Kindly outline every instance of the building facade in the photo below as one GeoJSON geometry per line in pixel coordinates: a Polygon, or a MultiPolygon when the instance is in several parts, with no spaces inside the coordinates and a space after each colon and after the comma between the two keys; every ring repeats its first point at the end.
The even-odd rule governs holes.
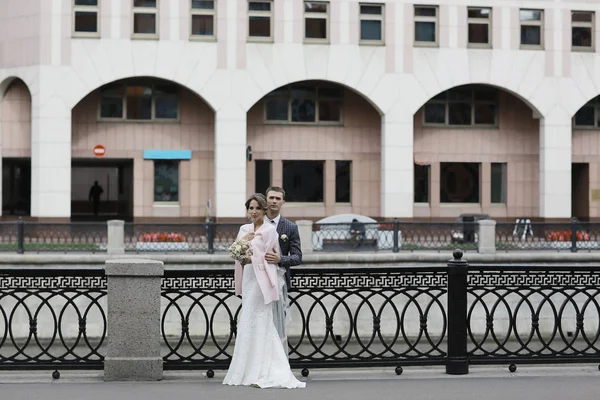
{"type": "Polygon", "coordinates": [[[98,214],[107,218],[198,221],[210,216],[222,221],[243,218],[246,196],[274,184],[287,189],[286,215],[294,218],[317,218],[348,212],[383,218],[447,220],[463,213],[485,213],[497,219],[523,217],[546,219],[600,219],[600,59],[597,50],[600,34],[595,17],[600,11],[600,3],[574,0],[496,0],[477,2],[462,0],[415,1],[189,0],[25,0],[0,4],[0,155],[2,159],[2,218],[24,216],[46,220],[66,220],[93,215],[91,188],[95,181],[103,188],[98,214]]]}

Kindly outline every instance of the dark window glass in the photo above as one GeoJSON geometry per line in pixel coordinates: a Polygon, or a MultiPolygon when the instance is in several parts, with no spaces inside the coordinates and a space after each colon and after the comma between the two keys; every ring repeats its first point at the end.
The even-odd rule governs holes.
{"type": "Polygon", "coordinates": [[[361,40],[365,40],[382,41],[382,22],[375,20],[361,20],[360,22],[361,36],[361,40]]]}
{"type": "Polygon", "coordinates": [[[506,203],[506,197],[507,163],[491,163],[491,203],[506,203]]]}
{"type": "Polygon", "coordinates": [[[179,201],[179,161],[173,160],[156,160],[154,163],[154,201],[159,202],[175,202],[179,201]]]}
{"type": "Polygon", "coordinates": [[[468,18],[488,19],[490,15],[490,9],[486,8],[469,8],[468,11],[468,18]]]}
{"type": "Polygon", "coordinates": [[[415,41],[420,42],[432,42],[432,43],[436,41],[436,22],[429,22],[419,21],[415,23],[415,41]]]}
{"type": "Polygon", "coordinates": [[[146,13],[135,13],[134,18],[134,34],[156,34],[156,14],[146,13]]]}
{"type": "Polygon", "coordinates": [[[291,202],[323,202],[324,196],[324,161],[283,161],[283,187],[286,192],[286,201],[291,202]]]}
{"type": "Polygon", "coordinates": [[[541,26],[521,26],[521,45],[541,45],[541,26]]]}
{"type": "Polygon", "coordinates": [[[449,117],[448,119],[449,125],[472,125],[471,116],[471,103],[449,103],[448,107],[449,117]]]}
{"type": "Polygon", "coordinates": [[[328,122],[337,122],[341,121],[341,106],[339,101],[333,100],[319,100],[319,121],[328,122]]]}
{"type": "Polygon", "coordinates": [[[429,203],[429,183],[430,165],[424,165],[414,164],[414,203],[429,203]]]}
{"type": "Polygon", "coordinates": [[[439,124],[443,124],[446,122],[445,118],[446,108],[445,104],[434,103],[430,103],[425,105],[424,110],[424,119],[425,123],[439,124]]]}
{"type": "Polygon", "coordinates": [[[351,203],[351,161],[336,161],[336,203],[351,203]]]}
{"type": "Polygon", "coordinates": [[[433,7],[415,7],[415,16],[434,17],[436,16],[436,13],[437,9],[433,7]]]}
{"type": "Polygon", "coordinates": [[[101,100],[100,114],[101,118],[123,118],[123,98],[119,97],[103,96],[101,100]]]}
{"type": "Polygon", "coordinates": [[[155,8],[157,5],[157,0],[134,0],[134,7],[142,7],[155,8]]]}
{"type": "Polygon", "coordinates": [[[468,28],[468,42],[475,44],[489,44],[489,24],[485,24],[469,23],[468,28]]]}
{"type": "Polygon", "coordinates": [[[192,9],[214,10],[214,1],[196,0],[192,0],[192,9]]]}
{"type": "Polygon", "coordinates": [[[373,5],[361,5],[360,8],[360,12],[361,14],[370,15],[382,15],[382,8],[381,6],[373,5]]]}
{"type": "Polygon", "coordinates": [[[271,3],[269,2],[263,2],[251,1],[249,4],[249,10],[252,11],[262,11],[267,12],[271,10],[271,3]]]}
{"type": "Polygon", "coordinates": [[[440,186],[440,199],[442,203],[479,203],[480,193],[480,163],[441,163],[440,186]]]}
{"type": "Polygon", "coordinates": [[[584,106],[576,113],[575,118],[575,126],[595,126],[595,110],[594,106],[584,106]]]}
{"type": "Polygon", "coordinates": [[[326,19],[318,18],[305,18],[305,38],[310,39],[327,39],[327,23],[326,19]]]}
{"type": "Polygon", "coordinates": [[[214,15],[192,15],[192,35],[207,36],[214,36],[214,15]]]}
{"type": "Polygon", "coordinates": [[[588,27],[572,27],[572,46],[577,47],[592,47],[592,29],[588,27]]]}
{"type": "Polygon", "coordinates": [[[140,86],[128,86],[126,91],[127,105],[127,119],[138,120],[149,120],[152,116],[152,92],[150,87],[140,86]]]}
{"type": "Polygon", "coordinates": [[[272,160],[255,160],[255,193],[265,193],[266,189],[271,186],[271,176],[272,160]]]}
{"type": "Polygon", "coordinates": [[[321,2],[314,2],[306,1],[304,2],[305,8],[305,12],[308,13],[326,13],[327,11],[327,3],[321,2]]]}
{"type": "Polygon", "coordinates": [[[315,122],[315,102],[311,99],[292,99],[292,122],[315,122]]]}
{"type": "Polygon", "coordinates": [[[75,26],[74,28],[75,32],[92,33],[98,32],[97,19],[97,12],[91,12],[75,11],[75,26]]]}
{"type": "Polygon", "coordinates": [[[155,100],[155,118],[160,119],[178,119],[178,97],[168,96],[170,97],[157,97],[155,100]]]}
{"type": "Polygon", "coordinates": [[[289,103],[287,99],[270,99],[266,101],[266,120],[271,121],[288,121],[288,105],[289,103]]]}
{"type": "Polygon", "coordinates": [[[98,4],[98,0],[75,0],[75,3],[73,3],[77,6],[97,6],[98,4]]]}
{"type": "Polygon", "coordinates": [[[495,125],[496,121],[496,105],[492,104],[474,104],[474,123],[477,125],[495,125]]]}
{"type": "Polygon", "coordinates": [[[253,16],[249,16],[249,36],[252,37],[267,37],[267,38],[271,36],[271,17],[253,16]]]}

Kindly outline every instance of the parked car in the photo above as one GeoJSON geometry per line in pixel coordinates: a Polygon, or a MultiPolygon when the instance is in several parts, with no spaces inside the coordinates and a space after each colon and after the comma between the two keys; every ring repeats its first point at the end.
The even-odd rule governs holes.
{"type": "Polygon", "coordinates": [[[462,214],[457,217],[454,228],[453,228],[451,233],[452,237],[452,243],[478,243],[478,227],[477,222],[480,220],[489,219],[488,214],[462,214]]]}

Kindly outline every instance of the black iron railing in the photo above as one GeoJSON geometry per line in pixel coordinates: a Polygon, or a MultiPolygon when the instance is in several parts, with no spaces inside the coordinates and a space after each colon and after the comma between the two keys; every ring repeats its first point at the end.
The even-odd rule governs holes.
{"type": "MultiPolygon", "coordinates": [[[[339,251],[389,251],[394,252],[433,251],[437,252],[450,251],[455,247],[461,247],[465,252],[478,251],[481,228],[477,222],[404,222],[396,219],[390,222],[361,224],[358,228],[351,223],[313,224],[310,240],[314,251],[332,252],[339,251]]],[[[237,236],[240,224],[206,222],[208,223],[125,223],[124,228],[124,240],[122,244],[126,252],[140,253],[155,252],[215,253],[224,252],[237,236]]],[[[13,222],[0,222],[0,252],[15,252],[21,254],[27,252],[105,252],[108,244],[108,233],[107,224],[103,222],[48,223],[28,222],[19,219],[13,222]]],[[[524,221],[516,223],[497,223],[495,229],[495,245],[497,251],[530,250],[565,251],[575,252],[600,250],[600,223],[574,221],[565,223],[533,222],[524,221]]]]}
{"type": "Polygon", "coordinates": [[[563,223],[531,222],[527,220],[522,220],[518,223],[498,223],[496,226],[496,248],[500,251],[525,250],[538,250],[569,251],[573,252],[584,251],[600,250],[600,223],[593,223],[574,220],[570,222],[563,223]]]}
{"type": "MultiPolygon", "coordinates": [[[[600,266],[523,266],[507,265],[469,266],[459,250],[447,266],[352,268],[299,268],[294,271],[287,322],[290,362],[293,368],[445,365],[450,374],[468,373],[469,364],[600,362],[600,266]]],[[[0,271],[0,369],[102,368],[105,353],[107,281],[102,270],[9,269],[0,271]]],[[[161,329],[163,338],[162,351],[165,369],[223,369],[228,367],[234,346],[241,301],[234,293],[232,270],[213,269],[185,270],[166,269],[162,286],[161,329]]]]}
{"type": "Polygon", "coordinates": [[[347,251],[390,250],[394,252],[427,250],[432,251],[450,251],[458,245],[465,251],[476,251],[479,235],[479,225],[475,222],[450,223],[446,222],[401,222],[396,219],[392,222],[378,223],[363,223],[356,225],[348,223],[313,224],[312,243],[314,251],[347,251]]]}
{"type": "Polygon", "coordinates": [[[83,269],[60,270],[56,269],[5,269],[0,271],[0,369],[14,370],[19,369],[99,369],[103,367],[106,333],[106,305],[107,283],[103,270],[83,269]]]}

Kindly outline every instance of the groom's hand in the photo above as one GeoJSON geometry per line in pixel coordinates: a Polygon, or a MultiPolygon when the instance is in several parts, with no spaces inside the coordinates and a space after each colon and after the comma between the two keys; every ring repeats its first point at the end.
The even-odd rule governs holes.
{"type": "Polygon", "coordinates": [[[266,253],[265,258],[268,263],[275,264],[279,264],[279,263],[281,259],[280,255],[275,248],[271,251],[273,252],[266,253]]]}

